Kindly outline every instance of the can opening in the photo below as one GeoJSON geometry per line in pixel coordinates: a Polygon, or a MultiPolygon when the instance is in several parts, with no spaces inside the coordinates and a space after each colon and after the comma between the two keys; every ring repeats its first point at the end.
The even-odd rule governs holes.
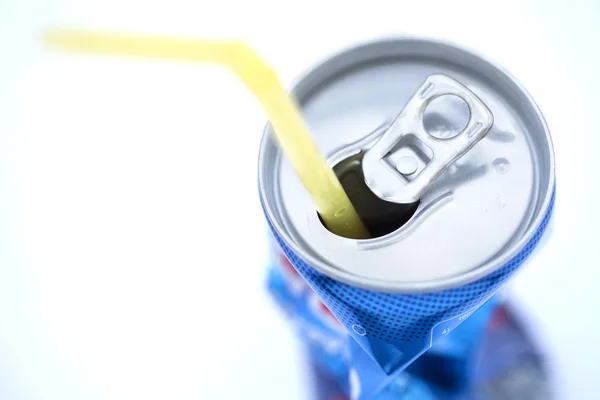
{"type": "Polygon", "coordinates": [[[361,164],[365,153],[361,152],[345,159],[334,166],[333,169],[352,203],[367,229],[373,238],[384,236],[402,227],[415,213],[421,201],[408,204],[401,204],[385,201],[374,194],[368,187],[365,182],[361,164]]]}

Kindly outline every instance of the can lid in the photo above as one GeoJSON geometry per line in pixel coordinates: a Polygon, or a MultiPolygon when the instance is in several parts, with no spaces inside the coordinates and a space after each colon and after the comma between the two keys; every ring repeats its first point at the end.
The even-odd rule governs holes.
{"type": "MultiPolygon", "coordinates": [[[[402,227],[380,237],[367,240],[356,240],[336,236],[325,228],[298,178],[272,138],[269,124],[265,130],[259,158],[259,183],[262,201],[268,220],[285,244],[312,267],[330,277],[357,287],[390,292],[422,292],[460,286],[489,274],[517,255],[541,225],[550,204],[554,187],[554,157],[550,135],[542,114],[529,94],[511,75],[484,58],[454,45],[427,39],[401,38],[371,42],[340,53],[318,66],[296,85],[294,92],[318,147],[332,165],[359,153],[364,155],[360,170],[372,192],[389,203],[410,201],[416,197],[420,200],[414,213],[402,227]],[[402,109],[413,111],[413,118],[403,117],[402,109]],[[445,91],[433,96],[438,81],[445,91]],[[472,126],[477,126],[474,138],[467,137],[472,126]]],[[[390,211],[389,215],[401,221],[404,216],[390,211]]]]}

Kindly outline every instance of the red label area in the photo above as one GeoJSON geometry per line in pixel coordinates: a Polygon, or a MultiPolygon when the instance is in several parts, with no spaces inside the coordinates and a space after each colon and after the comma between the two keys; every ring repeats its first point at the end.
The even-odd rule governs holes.
{"type": "Polygon", "coordinates": [[[331,312],[325,305],[323,302],[319,301],[319,310],[332,319],[336,322],[338,322],[334,315],[331,312]]]}
{"type": "Polygon", "coordinates": [[[299,275],[295,268],[294,267],[285,255],[283,252],[279,253],[279,258],[281,263],[285,270],[295,275],[299,275]]]}

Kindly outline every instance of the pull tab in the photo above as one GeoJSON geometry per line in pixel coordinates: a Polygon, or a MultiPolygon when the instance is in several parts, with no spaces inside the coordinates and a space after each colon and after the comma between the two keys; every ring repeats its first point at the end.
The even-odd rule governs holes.
{"type": "Polygon", "coordinates": [[[376,195],[384,200],[397,203],[411,203],[417,201],[430,184],[451,164],[466,153],[480,140],[484,137],[493,125],[493,115],[487,106],[472,92],[466,87],[448,76],[439,73],[428,77],[416,93],[407,103],[402,111],[377,142],[365,153],[362,166],[366,184],[376,195]],[[445,95],[453,95],[463,100],[468,107],[469,115],[467,124],[458,135],[447,139],[435,137],[425,129],[424,118],[426,110],[432,101],[445,95]]]}

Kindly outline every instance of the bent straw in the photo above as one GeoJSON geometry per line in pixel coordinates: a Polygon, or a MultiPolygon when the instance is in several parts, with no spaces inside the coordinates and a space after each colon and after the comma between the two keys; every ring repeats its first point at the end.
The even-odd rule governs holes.
{"type": "Polygon", "coordinates": [[[344,237],[363,239],[370,237],[367,231],[334,172],[319,152],[306,127],[295,102],[284,89],[275,73],[250,46],[240,41],[194,40],[185,40],[162,37],[146,37],[99,33],[81,31],[51,30],[45,36],[46,42],[53,47],[71,50],[113,55],[135,56],[197,62],[216,63],[230,68],[242,81],[259,101],[272,123],[278,142],[312,199],[324,223],[333,232],[344,237]]]}

